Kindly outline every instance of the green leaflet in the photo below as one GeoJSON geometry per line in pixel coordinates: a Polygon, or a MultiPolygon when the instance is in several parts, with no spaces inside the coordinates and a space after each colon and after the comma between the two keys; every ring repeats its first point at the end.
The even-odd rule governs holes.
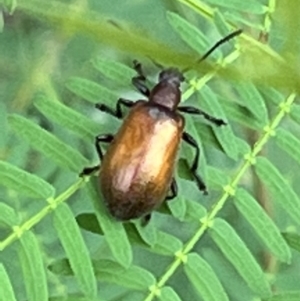
{"type": "Polygon", "coordinates": [[[81,234],[72,212],[69,208],[67,204],[62,203],[61,205],[54,210],[54,225],[66,253],[74,274],[83,293],[93,299],[97,294],[97,286],[95,277],[89,252],[81,234]]]}
{"type": "MultiPolygon", "coordinates": [[[[201,90],[198,92],[199,106],[206,112],[211,115],[215,117],[220,118],[226,121],[225,114],[214,92],[207,86],[203,86],[201,90]]],[[[223,126],[218,127],[212,124],[212,128],[219,142],[227,155],[232,159],[237,160],[238,156],[238,147],[235,142],[235,136],[231,128],[230,124],[223,126]]]]}
{"type": "Polygon", "coordinates": [[[167,301],[180,301],[182,300],[174,290],[172,287],[168,286],[164,286],[161,291],[160,296],[158,296],[158,300],[167,301]]]}
{"type": "Polygon", "coordinates": [[[261,4],[257,1],[253,0],[249,1],[231,0],[230,1],[224,0],[207,0],[206,2],[229,9],[237,10],[238,11],[250,13],[255,14],[262,14],[266,12],[266,8],[261,4]]]}
{"type": "Polygon", "coordinates": [[[271,295],[271,291],[270,287],[262,270],[252,255],[247,247],[235,231],[224,219],[216,218],[213,223],[212,228],[210,228],[209,233],[214,241],[218,246],[224,255],[231,263],[253,291],[263,297],[268,297],[271,295]]]}
{"type": "Polygon", "coordinates": [[[88,165],[88,160],[84,158],[81,154],[68,145],[63,142],[53,135],[39,126],[21,116],[14,114],[8,116],[9,123],[17,135],[29,142],[31,146],[53,160],[59,165],[64,168],[68,169],[77,173],[83,169],[81,168],[88,165]]]}
{"type": "Polygon", "coordinates": [[[10,164],[2,161],[0,161],[0,183],[8,188],[16,191],[21,194],[35,198],[41,198],[46,199],[54,195],[55,191],[54,187],[39,177],[29,173],[10,164]]]}
{"type": "MultiPolygon", "coordinates": [[[[214,22],[214,24],[217,28],[221,35],[225,37],[226,36],[231,32],[231,30],[222,13],[217,9],[216,9],[213,16],[214,22]]],[[[230,44],[230,41],[229,42],[230,44]]]]}
{"type": "Polygon", "coordinates": [[[230,177],[223,171],[214,167],[210,166],[207,169],[208,174],[208,178],[211,183],[212,183],[217,187],[222,187],[228,184],[230,180],[230,177]]]}
{"type": "Polygon", "coordinates": [[[293,104],[293,106],[290,114],[293,119],[299,124],[300,122],[300,106],[297,104],[293,104]]]}
{"type": "Polygon", "coordinates": [[[296,233],[282,233],[282,234],[284,238],[291,248],[292,248],[300,252],[300,236],[296,233]]]}
{"type": "MultiPolygon", "coordinates": [[[[162,255],[169,256],[173,256],[177,251],[182,250],[183,244],[178,238],[165,232],[160,231],[156,229],[155,238],[155,242],[151,246],[151,252],[162,255]]],[[[132,245],[138,245],[145,248],[149,249],[149,245],[148,240],[152,239],[141,235],[137,230],[133,223],[127,223],[125,226],[126,232],[129,238],[132,245]]],[[[147,227],[153,223],[153,220],[151,219],[150,223],[144,227],[147,227]]],[[[155,222],[155,216],[154,218],[154,225],[156,225],[155,222]]]]}
{"type": "Polygon", "coordinates": [[[16,298],[14,294],[13,288],[8,275],[2,263],[0,263],[0,284],[1,282],[0,289],[0,300],[11,301],[16,301],[16,298]]]}
{"type": "Polygon", "coordinates": [[[93,202],[97,219],[103,231],[105,238],[116,261],[122,265],[122,266],[127,267],[131,264],[132,260],[132,250],[123,224],[118,221],[114,220],[107,211],[100,193],[95,189],[95,186],[88,182],[86,190],[93,202]]]}
{"type": "Polygon", "coordinates": [[[61,126],[66,127],[72,131],[80,137],[84,138],[88,140],[93,141],[95,136],[99,133],[99,125],[95,122],[91,121],[91,119],[81,114],[59,102],[51,100],[45,96],[41,95],[35,98],[34,103],[38,110],[45,115],[48,119],[53,121],[61,125],[61,126]]]}
{"type": "Polygon", "coordinates": [[[187,43],[190,47],[196,51],[201,54],[205,52],[208,48],[208,42],[205,35],[197,28],[181,17],[177,14],[171,12],[167,12],[167,19],[170,24],[172,27],[178,34],[183,41],[187,43]]]}
{"type": "Polygon", "coordinates": [[[282,128],[279,128],[276,132],[275,140],[278,145],[292,157],[300,164],[300,140],[295,136],[291,133],[287,131],[282,128]]]}
{"type": "MultiPolygon", "coordinates": [[[[203,150],[203,144],[201,135],[199,132],[199,128],[196,123],[196,121],[197,115],[195,119],[191,116],[187,116],[188,114],[185,117],[185,123],[186,121],[185,129],[196,141],[198,146],[200,149],[200,159],[198,163],[201,168],[201,175],[203,179],[206,179],[206,165],[207,167],[206,155],[204,151],[203,150]]],[[[182,153],[188,165],[185,166],[190,166],[191,163],[192,165],[192,159],[194,156],[194,149],[186,143],[182,143],[182,153]]],[[[186,171],[190,178],[188,179],[192,179],[189,167],[186,171]]]]}
{"type": "Polygon", "coordinates": [[[157,231],[157,239],[151,250],[152,251],[158,254],[166,255],[168,256],[173,255],[178,251],[182,249],[183,245],[183,243],[176,237],[167,233],[161,231],[157,231]]]}
{"type": "Polygon", "coordinates": [[[7,225],[8,226],[13,226],[18,225],[20,221],[18,216],[16,212],[13,208],[9,206],[4,203],[0,202],[0,224],[3,223],[7,225]]]}
{"type": "MultiPolygon", "coordinates": [[[[284,99],[283,95],[278,91],[271,87],[264,87],[266,86],[258,88],[263,95],[266,100],[266,101],[271,102],[275,105],[279,106],[283,101],[284,99]]],[[[294,110],[296,105],[294,103],[292,112],[292,114],[294,110]]]]}
{"type": "Polygon", "coordinates": [[[156,244],[157,240],[157,229],[154,225],[152,222],[151,224],[151,222],[146,225],[143,225],[141,220],[137,220],[134,224],[138,233],[145,243],[152,247],[156,244]]]}
{"type": "MultiPolygon", "coordinates": [[[[240,95],[240,100],[238,103],[242,106],[246,107],[260,123],[265,124],[269,123],[268,122],[268,115],[266,106],[265,101],[257,89],[253,84],[247,83],[240,83],[236,85],[235,84],[235,88],[240,95]]],[[[238,97],[237,100],[239,99],[238,97]]]]}
{"type": "Polygon", "coordinates": [[[18,250],[20,264],[23,272],[23,276],[24,282],[26,289],[27,295],[27,299],[33,301],[48,301],[48,291],[45,266],[44,267],[42,252],[40,249],[39,244],[36,237],[31,231],[26,231],[19,240],[20,244],[18,250]]]}
{"type": "Polygon", "coordinates": [[[288,292],[289,291],[285,292],[279,293],[271,297],[272,298],[265,299],[262,301],[299,301],[300,299],[300,291],[294,291],[288,292]]]}
{"type": "Polygon", "coordinates": [[[103,235],[103,232],[101,228],[100,227],[95,214],[94,213],[90,213],[86,212],[88,213],[82,213],[76,216],[76,221],[81,228],[87,231],[98,234],[103,235]]]}
{"type": "Polygon", "coordinates": [[[208,263],[197,254],[195,253],[190,253],[187,257],[187,263],[184,264],[184,270],[187,276],[194,286],[197,291],[204,301],[229,301],[228,297],[223,288],[216,275],[208,263]]]}
{"type": "Polygon", "coordinates": [[[241,25],[244,25],[250,28],[258,30],[264,30],[264,26],[257,22],[253,22],[253,20],[245,18],[245,16],[236,11],[232,10],[230,11],[226,11],[224,14],[224,15],[228,21],[229,19],[230,21],[236,23],[234,24],[239,24],[240,29],[242,27],[244,27],[241,25]]]}
{"type": "Polygon", "coordinates": [[[192,221],[197,221],[199,222],[207,213],[206,208],[201,205],[200,202],[186,200],[186,209],[185,220],[187,221],[194,220],[192,221]]]}
{"type": "Polygon", "coordinates": [[[276,257],[283,262],[290,263],[291,259],[291,254],[290,249],[280,234],[279,230],[271,219],[266,213],[263,209],[258,203],[246,190],[242,189],[237,189],[235,196],[235,200],[234,204],[244,217],[245,217],[261,240],[276,257]]]}
{"type": "Polygon", "coordinates": [[[242,125],[255,130],[259,130],[264,127],[265,123],[261,120],[254,118],[250,113],[249,115],[249,110],[244,106],[226,100],[221,97],[219,97],[220,101],[220,103],[223,109],[227,116],[230,116],[230,122],[235,121],[242,125]]]}
{"type": "Polygon", "coordinates": [[[106,281],[112,283],[118,284],[124,287],[130,288],[135,290],[139,290],[143,291],[148,290],[149,287],[155,284],[155,277],[148,271],[142,268],[135,265],[132,265],[127,268],[125,268],[117,263],[112,261],[106,260],[100,260],[93,263],[95,269],[96,277],[101,281],[106,281]]]}
{"type": "MultiPolygon", "coordinates": [[[[185,199],[181,194],[174,199],[174,202],[170,201],[167,205],[171,212],[174,217],[181,221],[183,221],[186,214],[186,201],[185,199]]],[[[179,183],[179,188],[181,191],[181,186],[179,183]]]]}
{"type": "Polygon", "coordinates": [[[71,91],[80,97],[81,97],[86,100],[93,103],[100,103],[98,102],[109,104],[116,102],[118,98],[118,96],[113,92],[111,90],[92,81],[84,78],[76,77],[72,77],[68,79],[66,83],[66,87],[71,91]]]}
{"type": "Polygon", "coordinates": [[[136,71],[133,69],[121,63],[114,61],[109,61],[99,57],[95,59],[94,58],[93,63],[94,67],[104,75],[112,80],[117,84],[121,84],[127,86],[130,84],[133,77],[136,76],[136,71]]]}
{"type": "MultiPolygon", "coordinates": [[[[200,140],[201,137],[201,142],[202,144],[211,146],[217,149],[222,149],[222,147],[219,143],[215,136],[211,127],[201,122],[203,120],[198,120],[198,117],[195,116],[192,120],[191,117],[192,116],[188,116],[194,124],[194,126],[196,130],[196,136],[193,136],[196,138],[200,140]]],[[[190,134],[190,131],[187,127],[187,130],[190,134]]],[[[201,160],[202,154],[200,157],[200,162],[201,160]]],[[[201,161],[201,165],[202,165],[202,163],[201,161]]]]}
{"type": "Polygon", "coordinates": [[[273,198],[290,216],[297,224],[300,224],[300,201],[298,197],[292,188],[288,183],[284,177],[274,165],[267,159],[262,157],[259,157],[256,159],[255,170],[258,176],[265,185],[269,188],[272,193],[273,198]]]}

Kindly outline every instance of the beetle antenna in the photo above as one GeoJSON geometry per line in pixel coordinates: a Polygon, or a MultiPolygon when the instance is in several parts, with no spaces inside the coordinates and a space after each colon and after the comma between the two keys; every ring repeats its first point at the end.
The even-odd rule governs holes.
{"type": "Polygon", "coordinates": [[[199,62],[200,62],[204,60],[216,49],[221,45],[239,35],[242,33],[242,28],[231,33],[220,40],[204,54],[201,58],[196,61],[199,62]]]}
{"type": "MultiPolygon", "coordinates": [[[[220,40],[214,45],[201,57],[195,62],[196,64],[199,63],[204,60],[213,52],[220,46],[226,42],[241,34],[243,30],[241,29],[239,29],[229,34],[220,40]]],[[[183,72],[188,70],[190,68],[186,68],[182,70],[184,71],[183,72]]]]}

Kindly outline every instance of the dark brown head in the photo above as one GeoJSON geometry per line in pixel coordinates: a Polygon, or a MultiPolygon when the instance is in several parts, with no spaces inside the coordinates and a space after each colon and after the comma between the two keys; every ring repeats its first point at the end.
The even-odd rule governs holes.
{"type": "Polygon", "coordinates": [[[149,102],[161,105],[173,111],[175,111],[179,103],[181,98],[180,83],[184,81],[184,78],[182,74],[178,69],[174,68],[170,68],[162,71],[159,75],[159,81],[157,85],[152,89],[149,98],[149,102]]]}

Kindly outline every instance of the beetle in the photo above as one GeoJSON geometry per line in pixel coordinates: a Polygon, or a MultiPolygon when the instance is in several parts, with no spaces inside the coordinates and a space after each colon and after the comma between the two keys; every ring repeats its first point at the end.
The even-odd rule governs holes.
{"type": "MultiPolygon", "coordinates": [[[[183,73],[175,68],[167,68],[160,72],[158,82],[151,91],[146,85],[146,79],[140,63],[134,60],[134,67],[137,74],[132,80],[132,84],[148,99],[135,101],[120,98],[117,102],[115,110],[104,104],[96,104],[96,108],[120,119],[124,117],[122,106],[130,109],[116,135],[108,134],[96,136],[95,146],[101,162],[101,166],[99,176],[101,190],[108,209],[112,216],[119,220],[124,221],[142,217],[148,222],[153,210],[160,206],[163,201],[173,199],[177,194],[177,186],[174,176],[174,172],[177,154],[182,139],[196,151],[190,169],[200,191],[207,193],[206,185],[197,172],[200,150],[195,139],[191,135],[184,131],[184,118],[181,113],[200,115],[217,126],[226,125],[225,121],[214,117],[197,108],[189,106],[179,106],[181,98],[180,84],[184,81],[183,73]],[[102,143],[110,143],[105,155],[101,146],[102,143]]],[[[240,29],[225,37],[214,45],[199,61],[204,59],[221,44],[241,33],[240,29]]],[[[85,168],[81,174],[82,176],[92,174],[99,166],[89,168],[85,168]]]]}

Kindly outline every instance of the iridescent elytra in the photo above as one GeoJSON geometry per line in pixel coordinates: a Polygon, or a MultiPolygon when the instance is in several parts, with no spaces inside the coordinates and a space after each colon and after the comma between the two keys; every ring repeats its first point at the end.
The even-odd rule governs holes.
{"type": "MultiPolygon", "coordinates": [[[[180,85],[184,78],[182,72],[175,68],[168,68],[160,72],[158,82],[151,91],[146,85],[146,77],[143,72],[141,64],[134,60],[134,67],[138,74],[132,80],[133,85],[148,99],[135,102],[121,98],[118,101],[115,110],[101,103],[95,106],[100,110],[121,119],[123,115],[122,106],[129,107],[129,112],[116,135],[108,134],[96,136],[95,145],[101,162],[101,166],[99,175],[100,187],[107,207],[112,216],[123,221],[142,217],[149,221],[151,212],[162,204],[164,200],[174,198],[177,194],[177,186],[174,176],[177,155],[181,139],[195,149],[195,154],[190,169],[199,189],[207,194],[206,186],[197,172],[200,150],[194,138],[184,130],[184,118],[180,113],[201,115],[206,119],[218,126],[227,124],[221,119],[215,118],[197,108],[188,106],[178,106],[181,99],[180,85]],[[100,143],[110,143],[104,155],[100,143]]],[[[216,43],[199,61],[204,59],[221,44],[241,33],[241,29],[232,33],[216,43]]],[[[98,166],[90,168],[85,168],[80,175],[88,175],[100,167],[98,166]]]]}

